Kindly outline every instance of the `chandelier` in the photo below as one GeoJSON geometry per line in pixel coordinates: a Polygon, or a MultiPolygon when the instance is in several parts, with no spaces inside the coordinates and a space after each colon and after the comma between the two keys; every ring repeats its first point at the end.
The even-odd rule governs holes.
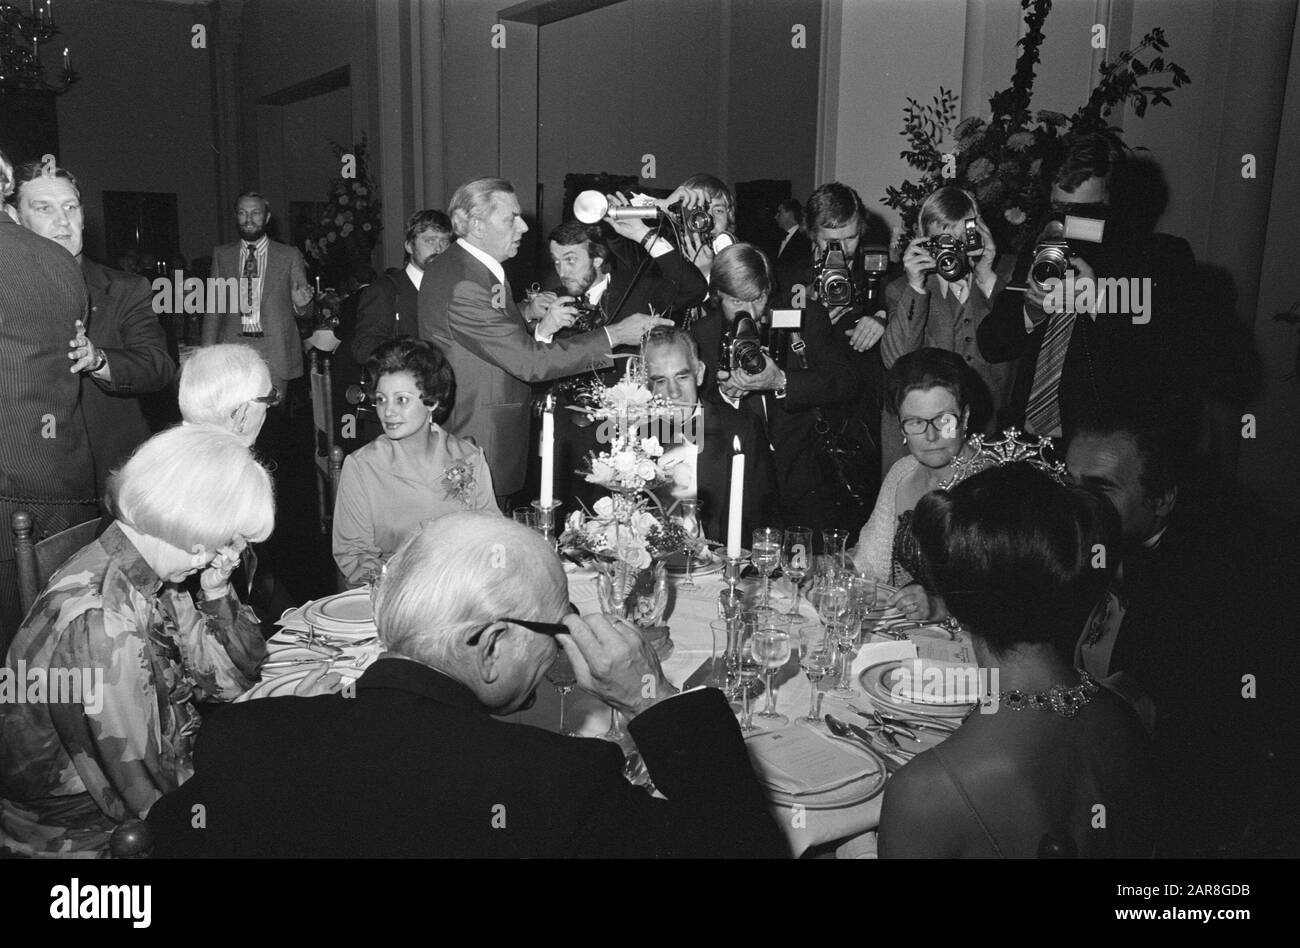
{"type": "Polygon", "coordinates": [[[23,13],[16,5],[0,0],[0,93],[15,91],[51,91],[57,94],[65,92],[79,77],[72,69],[68,47],[63,49],[62,69],[57,73],[57,84],[47,83],[40,59],[40,47],[50,42],[59,32],[54,20],[52,0],[46,0],[38,6],[37,0],[30,0],[30,13],[23,13]]]}

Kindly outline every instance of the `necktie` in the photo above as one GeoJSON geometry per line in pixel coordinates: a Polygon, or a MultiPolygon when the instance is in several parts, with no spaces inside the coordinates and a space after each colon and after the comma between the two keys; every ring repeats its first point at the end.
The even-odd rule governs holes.
{"type": "Polygon", "coordinates": [[[1032,386],[1026,409],[1025,427],[1028,432],[1042,436],[1047,436],[1060,429],[1061,423],[1059,398],[1059,390],[1063,367],[1076,317],[1074,312],[1052,314],[1039,353],[1032,386]]]}
{"type": "Polygon", "coordinates": [[[255,244],[247,243],[245,247],[245,257],[243,273],[247,310],[243,319],[243,328],[245,332],[260,331],[260,321],[253,315],[254,303],[254,282],[258,275],[258,264],[255,244]]]}

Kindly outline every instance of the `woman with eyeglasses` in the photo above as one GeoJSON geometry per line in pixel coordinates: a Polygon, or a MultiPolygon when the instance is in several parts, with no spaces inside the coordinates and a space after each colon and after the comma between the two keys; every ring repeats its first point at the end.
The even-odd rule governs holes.
{"type": "Polygon", "coordinates": [[[898,420],[893,437],[899,437],[909,453],[892,465],[883,482],[875,506],[854,553],[854,564],[862,574],[900,588],[890,601],[912,620],[936,620],[947,616],[942,601],[928,592],[917,578],[922,575],[919,551],[911,527],[913,511],[920,498],[952,476],[954,461],[974,455],[969,443],[970,391],[978,380],[959,354],[929,346],[904,355],[895,362],[886,379],[886,402],[898,420]]]}
{"type": "Polygon", "coordinates": [[[266,648],[257,618],[231,585],[230,575],[245,544],[265,539],[273,528],[274,502],[271,476],[236,437],[208,425],[181,425],[148,439],[109,480],[109,504],[115,523],[53,573],[15,637],[0,675],[23,689],[23,701],[6,700],[0,687],[0,857],[104,853],[116,826],[144,816],[158,798],[190,778],[201,703],[232,701],[255,683],[266,648]],[[192,595],[182,584],[197,573],[200,591],[192,595]]]}
{"type": "Polygon", "coordinates": [[[370,397],[382,428],[382,435],[345,458],[335,503],[332,544],[334,558],[349,587],[371,582],[404,541],[419,530],[422,524],[453,512],[471,510],[498,512],[491,475],[483,451],[471,441],[451,435],[439,425],[449,414],[456,384],[451,366],[436,345],[404,335],[379,346],[365,365],[370,397]]]}

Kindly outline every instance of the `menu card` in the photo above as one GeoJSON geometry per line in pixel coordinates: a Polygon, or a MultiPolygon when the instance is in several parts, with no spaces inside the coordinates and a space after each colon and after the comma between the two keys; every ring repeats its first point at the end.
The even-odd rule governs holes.
{"type": "Polygon", "coordinates": [[[864,752],[856,753],[848,746],[831,740],[808,726],[796,724],[777,730],[760,733],[746,740],[750,755],[761,781],[770,788],[797,796],[823,793],[843,786],[879,770],[879,764],[864,752]]]}

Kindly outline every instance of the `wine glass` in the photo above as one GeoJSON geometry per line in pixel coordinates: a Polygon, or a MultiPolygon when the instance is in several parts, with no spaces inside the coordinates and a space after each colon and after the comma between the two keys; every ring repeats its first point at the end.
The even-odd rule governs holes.
{"type": "Polygon", "coordinates": [[[776,694],[773,678],[775,672],[786,664],[790,657],[792,649],[791,637],[787,629],[789,623],[782,623],[779,617],[774,616],[754,636],[751,642],[751,653],[756,661],[766,669],[765,684],[767,692],[767,701],[765,710],[756,715],[775,726],[780,726],[788,723],[789,718],[776,712],[776,694]]]}
{"type": "Polygon", "coordinates": [[[744,650],[740,657],[739,671],[743,713],[739,723],[741,732],[746,734],[760,729],[753,723],[750,696],[752,686],[762,669],[762,665],[754,658],[749,650],[744,650]]]}
{"type": "Polygon", "coordinates": [[[836,663],[834,657],[823,648],[818,648],[814,650],[809,649],[804,652],[800,664],[811,685],[809,713],[801,721],[815,724],[821,722],[817,715],[819,690],[818,685],[832,669],[836,663]]]}
{"type": "Polygon", "coordinates": [[[607,740],[617,743],[621,743],[626,735],[621,725],[621,713],[611,705],[610,710],[610,726],[608,730],[600,735],[601,739],[607,740]]]}
{"type": "Polygon", "coordinates": [[[849,592],[843,576],[835,572],[827,572],[822,578],[822,585],[818,607],[818,611],[823,623],[827,625],[829,635],[829,624],[840,621],[847,610],[849,592]]]}
{"type": "Polygon", "coordinates": [[[576,736],[575,732],[566,727],[566,698],[576,683],[576,675],[566,653],[561,648],[557,654],[556,659],[546,673],[546,678],[557,690],[560,700],[560,719],[558,733],[565,736],[576,736]]]}
{"type": "Polygon", "coordinates": [[[829,566],[840,572],[847,568],[847,554],[846,547],[849,534],[845,531],[836,529],[827,529],[822,532],[824,554],[829,562],[829,566]]]}
{"type": "Polygon", "coordinates": [[[686,536],[685,554],[686,562],[686,573],[683,581],[679,584],[679,588],[697,588],[692,578],[693,563],[703,532],[698,519],[699,509],[697,499],[685,498],[679,500],[675,518],[686,536]]]}
{"type": "Polygon", "coordinates": [[[785,531],[782,544],[780,564],[784,574],[790,578],[795,590],[793,605],[787,614],[793,622],[800,622],[799,607],[802,582],[806,576],[812,553],[812,531],[805,528],[796,526],[785,531]]]}
{"type": "Polygon", "coordinates": [[[851,698],[855,696],[851,679],[851,663],[856,654],[857,637],[860,627],[857,623],[837,622],[828,626],[828,639],[833,635],[839,655],[839,670],[836,683],[830,692],[838,696],[851,698]]]}
{"type": "Polygon", "coordinates": [[[757,529],[753,533],[753,541],[751,551],[751,563],[764,579],[763,605],[770,608],[770,588],[771,572],[780,564],[782,545],[782,534],[780,530],[769,527],[757,529]]]}
{"type": "Polygon", "coordinates": [[[537,531],[539,527],[539,515],[538,511],[530,507],[519,507],[514,510],[512,515],[515,522],[520,524],[532,530],[537,531]]]}

